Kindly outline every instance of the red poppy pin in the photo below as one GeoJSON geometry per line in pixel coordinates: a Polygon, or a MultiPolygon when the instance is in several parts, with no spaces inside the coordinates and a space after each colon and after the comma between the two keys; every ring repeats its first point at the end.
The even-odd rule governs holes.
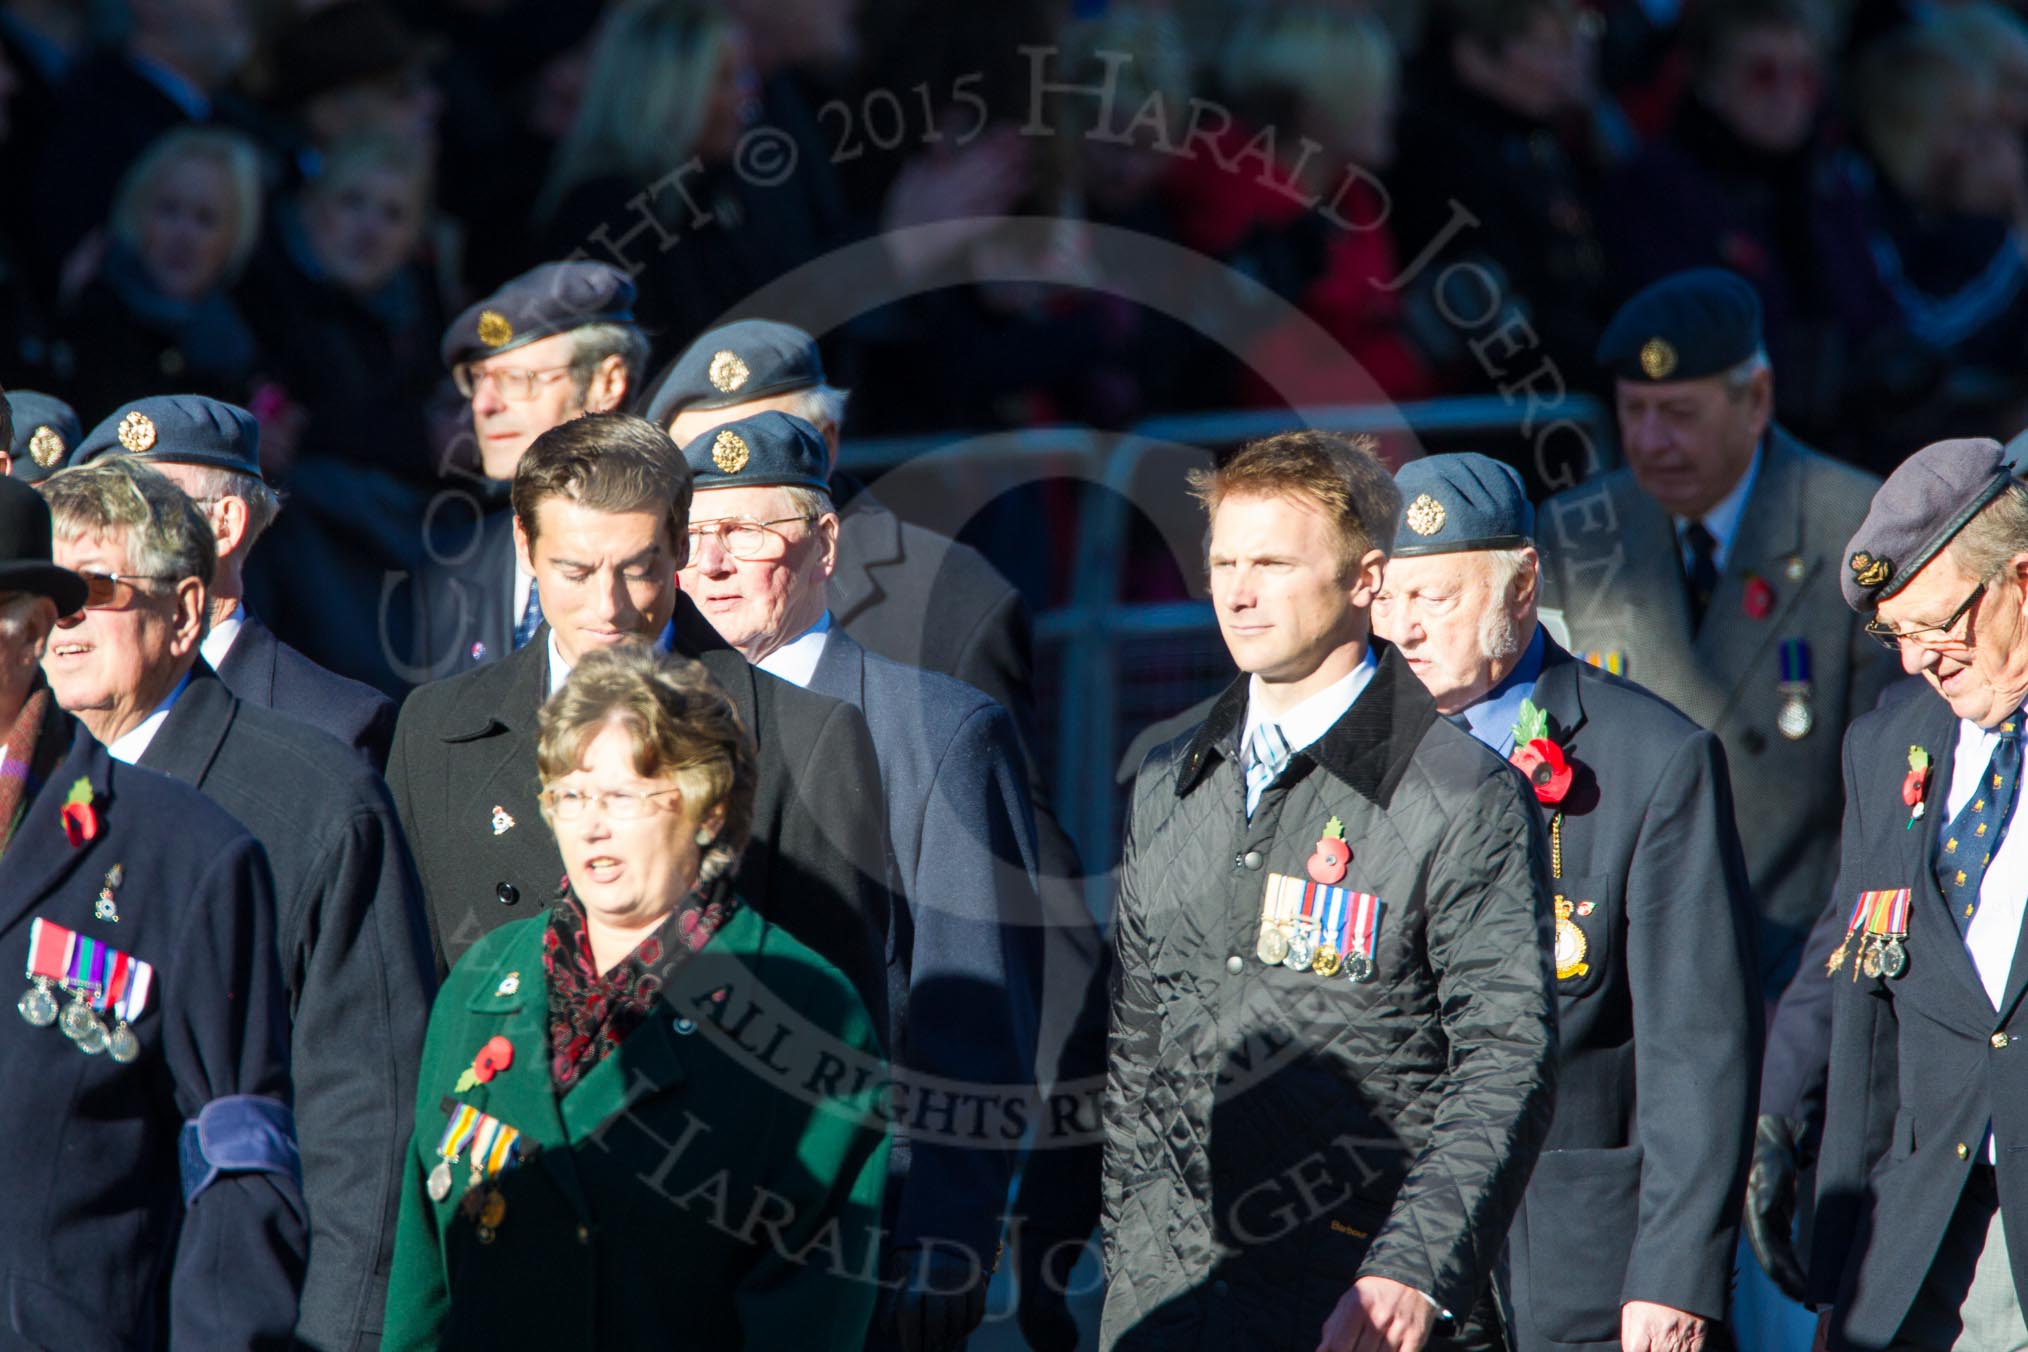
{"type": "Polygon", "coordinates": [[[1902,783],[1901,792],[1902,802],[1912,810],[1906,827],[1912,828],[1915,822],[1924,815],[1926,794],[1932,769],[1932,761],[1926,750],[1918,746],[1910,746],[1908,758],[1908,770],[1902,783]]]}
{"type": "Polygon", "coordinates": [[[96,838],[100,829],[100,819],[95,805],[93,788],[88,778],[81,777],[74,782],[60,811],[60,820],[69,843],[74,849],[96,838]]]}
{"type": "Polygon", "coordinates": [[[471,1066],[461,1075],[453,1091],[462,1094],[477,1084],[488,1083],[497,1073],[511,1067],[515,1055],[511,1042],[505,1037],[496,1035],[487,1042],[476,1055],[471,1066]]]}
{"type": "Polygon", "coordinates": [[[1346,874],[1352,853],[1344,835],[1344,827],[1341,819],[1334,815],[1329,820],[1312,854],[1305,863],[1310,878],[1322,885],[1333,886],[1342,881],[1346,874]]]}
{"type": "Polygon", "coordinates": [[[1755,574],[1747,578],[1743,598],[1743,610],[1748,617],[1757,620],[1765,619],[1772,613],[1776,599],[1774,589],[1766,580],[1755,574]]]}
{"type": "Polygon", "coordinates": [[[1561,747],[1550,737],[1546,712],[1524,698],[1513,731],[1514,748],[1509,761],[1527,777],[1540,803],[1553,806],[1561,803],[1571,788],[1575,772],[1561,747]]]}

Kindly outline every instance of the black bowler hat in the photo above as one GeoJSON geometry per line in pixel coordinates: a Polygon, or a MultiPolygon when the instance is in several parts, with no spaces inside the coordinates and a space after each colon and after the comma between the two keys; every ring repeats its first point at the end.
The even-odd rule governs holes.
{"type": "Polygon", "coordinates": [[[1715,376],[1751,358],[1763,348],[1762,310],[1758,295],[1744,278],[1723,268],[1699,268],[1671,275],[1638,292],[1612,318],[1598,344],[1595,360],[1619,379],[1642,385],[1715,376]]]}
{"type": "Polygon", "coordinates": [[[800,486],[828,492],[828,446],[815,427],[803,419],[771,410],[715,427],[690,440],[683,452],[693,474],[693,486],[696,491],[725,487],[800,486]]]}
{"type": "Polygon", "coordinates": [[[261,477],[258,422],[246,409],[207,397],[187,394],[147,397],[120,407],[91,430],[73,452],[69,464],[80,467],[108,454],[127,454],[142,462],[197,465],[261,477]]]}
{"type": "Polygon", "coordinates": [[[1852,609],[1865,615],[1901,591],[1981,510],[1999,496],[2013,480],[2000,443],[1988,438],[1962,438],[1934,443],[1919,450],[1896,468],[1874,495],[1866,517],[1848,544],[1840,580],[1843,597],[1852,609]]]}
{"type": "Polygon", "coordinates": [[[742,320],[704,333],[677,359],[651,395],[646,417],[662,427],[682,410],[724,408],[824,384],[825,374],[818,346],[809,333],[789,324],[765,320],[742,320]]]}
{"type": "Polygon", "coordinates": [[[1475,452],[1437,454],[1407,463],[1394,476],[1403,503],[1390,554],[1400,557],[1471,551],[1517,549],[1532,542],[1535,515],[1519,473],[1506,464],[1475,452]]]}
{"type": "Polygon", "coordinates": [[[67,615],[83,606],[86,596],[86,584],[81,575],[52,563],[52,529],[49,508],[39,492],[25,482],[0,476],[0,592],[24,592],[50,597],[56,604],[60,614],[67,615]]]}
{"type": "Polygon", "coordinates": [[[611,265],[586,261],[545,263],[513,279],[460,314],[447,329],[440,344],[440,355],[447,368],[510,351],[541,339],[596,323],[633,324],[636,288],[625,272],[611,265]]]}
{"type": "Polygon", "coordinates": [[[8,390],[5,396],[12,418],[12,440],[9,448],[13,477],[32,483],[38,482],[62,466],[81,439],[81,425],[77,414],[67,403],[50,395],[28,390],[8,390]]]}

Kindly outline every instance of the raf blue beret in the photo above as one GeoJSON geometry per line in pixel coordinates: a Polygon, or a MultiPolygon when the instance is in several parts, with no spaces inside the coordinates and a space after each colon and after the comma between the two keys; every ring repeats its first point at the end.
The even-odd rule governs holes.
{"type": "Polygon", "coordinates": [[[1596,353],[1597,362],[1619,379],[1647,384],[1704,378],[1722,373],[1750,358],[1763,347],[1762,310],[1756,291],[1741,276],[1721,268],[1701,268],[1675,274],[1646,287],[1623,305],[1602,335],[1596,353]]]}
{"type": "Polygon", "coordinates": [[[769,411],[714,427],[688,442],[683,451],[692,472],[695,491],[727,487],[768,486],[801,486],[828,491],[829,450],[823,436],[808,421],[775,411],[769,411]]]}
{"type": "Polygon", "coordinates": [[[788,324],[764,320],[743,320],[706,332],[692,343],[670,368],[652,394],[646,417],[662,427],[684,409],[715,409],[822,385],[826,377],[816,341],[805,331],[788,324]]]}
{"type": "Polygon", "coordinates": [[[79,416],[67,403],[50,395],[30,390],[11,390],[5,395],[12,418],[12,438],[9,450],[12,460],[11,477],[37,483],[63,465],[83,436],[79,416]]]}
{"type": "Polygon", "coordinates": [[[2012,480],[2000,443],[1984,437],[1933,442],[1902,462],[1875,493],[1867,515],[1848,544],[1840,579],[1843,596],[1853,611],[1868,613],[1903,589],[1983,507],[1994,501],[2012,480]]]}
{"type": "Polygon", "coordinates": [[[519,276],[461,313],[445,331],[439,351],[447,367],[509,351],[541,339],[595,323],[634,324],[635,285],[621,269],[604,263],[578,261],[543,264],[519,276]]]}
{"type": "Polygon", "coordinates": [[[88,464],[105,454],[129,454],[144,462],[200,465],[262,477],[259,455],[259,426],[251,413],[237,406],[199,395],[168,395],[140,399],[124,405],[93,428],[76,448],[69,463],[73,466],[88,464]]]}
{"type": "Polygon", "coordinates": [[[1394,476],[1403,501],[1391,555],[1404,557],[1468,551],[1518,548],[1532,541],[1535,514],[1519,474],[1510,466],[1481,454],[1465,452],[1434,455],[1407,463],[1394,476]]]}

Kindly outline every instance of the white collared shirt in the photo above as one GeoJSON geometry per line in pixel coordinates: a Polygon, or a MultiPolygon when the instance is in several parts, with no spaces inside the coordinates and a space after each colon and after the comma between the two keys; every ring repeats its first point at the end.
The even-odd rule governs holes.
{"type": "MultiPolygon", "coordinates": [[[[547,693],[552,695],[569,679],[574,665],[563,658],[557,643],[556,631],[553,627],[548,630],[547,645],[547,661],[549,678],[547,693]]],[[[673,645],[674,625],[673,619],[667,623],[657,639],[655,646],[658,651],[668,653],[673,645]]]]}
{"type": "Polygon", "coordinates": [[[200,652],[205,662],[215,670],[219,668],[231,650],[243,626],[246,616],[245,606],[240,602],[227,618],[212,625],[200,645],[200,652]]]}
{"type": "MultiPolygon", "coordinates": [[[[1763,459],[1763,450],[1757,447],[1747,469],[1732,490],[1699,519],[1715,541],[1713,556],[1714,567],[1720,575],[1724,573],[1743,513],[1763,459]]],[[[1689,519],[1671,516],[1678,536],[1679,553],[1686,575],[1694,565],[1694,556],[1685,537],[1689,519]]]]}
{"type": "Polygon", "coordinates": [[[187,671],[166,698],[140,723],[117,738],[106,749],[109,756],[124,763],[135,764],[146,751],[168,716],[172,708],[189,684],[190,675],[187,671]]]}
{"type": "Polygon", "coordinates": [[[1258,676],[1250,677],[1247,711],[1239,745],[1244,749],[1250,742],[1255,729],[1264,721],[1273,721],[1281,728],[1291,756],[1320,739],[1356,701],[1377,669],[1377,660],[1370,645],[1365,650],[1359,663],[1346,676],[1279,715],[1271,715],[1265,710],[1260,697],[1262,684],[1258,676]]]}
{"type": "MultiPolygon", "coordinates": [[[[2004,995],[2028,903],[2028,804],[2018,797],[2007,830],[1982,879],[1978,906],[1963,940],[1995,1011],[2004,995]]],[[[1940,856],[1954,820],[1983,785],[1986,769],[1999,739],[1999,732],[1961,719],[1947,798],[1936,828],[1940,856]]],[[[1968,849],[1967,842],[1959,842],[1959,850],[1968,849]]]]}
{"type": "Polygon", "coordinates": [[[798,686],[807,688],[821,659],[832,623],[827,609],[811,627],[797,637],[754,664],[761,670],[798,686]]]}

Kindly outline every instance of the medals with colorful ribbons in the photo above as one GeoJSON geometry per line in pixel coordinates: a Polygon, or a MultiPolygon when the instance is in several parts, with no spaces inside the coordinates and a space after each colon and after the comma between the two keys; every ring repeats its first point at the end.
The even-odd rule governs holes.
{"type": "Polygon", "coordinates": [[[452,1165],[463,1155],[470,1161],[467,1191],[459,1204],[460,1213],[477,1225],[477,1236],[482,1243],[492,1243],[506,1214],[506,1199],[494,1180],[522,1158],[520,1131],[471,1106],[457,1102],[453,1108],[437,1149],[439,1159],[428,1178],[426,1191],[435,1202],[447,1200],[453,1183],[452,1165]]]}
{"type": "Polygon", "coordinates": [[[1811,685],[1811,669],[1810,650],[1807,641],[1801,638],[1789,638],[1782,641],[1779,649],[1780,675],[1779,689],[1783,702],[1776,719],[1778,731],[1789,740],[1800,740],[1808,736],[1814,727],[1814,716],[1810,701],[1811,685]]]}
{"type": "Polygon", "coordinates": [[[70,951],[76,939],[73,931],[39,918],[32,921],[26,973],[32,984],[16,1004],[22,1018],[32,1026],[45,1028],[56,1022],[60,1010],[53,990],[68,976],[70,951]]]}
{"type": "Polygon", "coordinates": [[[1835,974],[1849,958],[1854,958],[1852,978],[1855,982],[1862,973],[1870,978],[1898,978],[1906,971],[1907,957],[1905,946],[1912,892],[1905,889],[1861,891],[1851,914],[1845,937],[1826,964],[1826,976],[1835,974]]]}
{"type": "Polygon", "coordinates": [[[1317,947],[1310,966],[1316,974],[1327,978],[1336,974],[1342,966],[1345,940],[1344,930],[1349,894],[1343,889],[1331,887],[1327,889],[1329,896],[1323,914],[1322,938],[1317,947]]]}
{"type": "Polygon", "coordinates": [[[437,1148],[439,1159],[428,1178],[427,1191],[433,1201],[443,1202],[450,1193],[453,1177],[451,1166],[458,1160],[485,1115],[468,1105],[458,1104],[452,1114],[437,1148]]]}
{"type": "Polygon", "coordinates": [[[1270,872],[1267,880],[1256,952],[1262,962],[1270,966],[1281,964],[1288,956],[1290,945],[1289,932],[1300,897],[1301,881],[1285,875],[1270,872]]]}
{"type": "Polygon", "coordinates": [[[1318,949],[1318,927],[1320,918],[1319,893],[1337,890],[1312,881],[1301,884],[1301,906],[1299,914],[1295,920],[1283,964],[1288,970],[1301,972],[1309,970],[1318,949]]]}
{"type": "Polygon", "coordinates": [[[1383,904],[1380,898],[1372,894],[1354,892],[1347,894],[1347,908],[1350,913],[1343,960],[1343,970],[1348,980],[1355,983],[1371,981],[1377,969],[1377,938],[1383,904]]]}
{"type": "Polygon", "coordinates": [[[1376,969],[1377,937],[1382,903],[1376,896],[1272,872],[1268,875],[1257,952],[1264,964],[1329,977],[1342,973],[1353,982],[1370,981],[1376,969]]]}
{"type": "Polygon", "coordinates": [[[46,1027],[55,1022],[86,1055],[109,1053],[113,1060],[129,1064],[139,1056],[139,1041],[129,1025],[142,1013],[152,988],[153,965],[63,926],[38,918],[31,925],[27,974],[33,984],[16,1005],[23,1019],[35,1027],[46,1027]],[[72,1003],[58,1011],[56,987],[71,995],[72,1003]],[[111,1012],[116,1025],[109,1030],[101,1016],[111,1012]]]}

